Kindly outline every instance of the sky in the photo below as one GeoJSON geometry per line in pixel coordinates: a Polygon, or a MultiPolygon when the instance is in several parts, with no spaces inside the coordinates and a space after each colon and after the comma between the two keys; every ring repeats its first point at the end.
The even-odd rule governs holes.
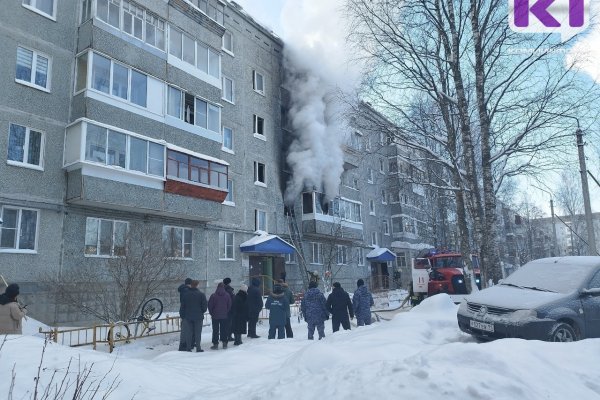
{"type": "MultiPolygon", "coordinates": [[[[40,394],[47,387],[53,373],[61,381],[71,360],[71,382],[75,379],[77,366],[92,368],[90,382],[98,383],[105,376],[99,390],[100,395],[114,379],[120,384],[107,400],[141,399],[146,400],[189,400],[290,399],[307,400],[400,399],[481,400],[600,399],[597,365],[600,357],[600,338],[570,343],[555,343],[509,339],[480,344],[459,329],[457,323],[457,307],[445,293],[427,299],[417,307],[368,326],[332,333],[331,322],[327,320],[324,340],[308,341],[306,324],[293,317],[294,338],[279,340],[266,340],[267,323],[258,326],[259,339],[243,339],[243,345],[210,351],[210,327],[204,327],[202,338],[204,353],[177,352],[179,333],[147,338],[118,346],[112,354],[107,353],[105,345],[99,345],[98,350],[87,348],[72,348],[53,343],[46,347],[40,374],[40,394]]],[[[0,398],[8,398],[13,372],[15,377],[12,393],[14,399],[30,399],[45,342],[37,333],[38,323],[30,318],[25,324],[25,335],[9,335],[0,350],[0,398]]]]}
{"type": "MultiPolygon", "coordinates": [[[[257,20],[269,27],[279,36],[286,40],[294,43],[305,42],[327,35],[340,37],[342,33],[339,28],[342,24],[338,23],[341,19],[338,12],[340,0],[236,0],[244,9],[257,20]],[[333,31],[334,35],[329,34],[333,31]]],[[[581,68],[591,77],[600,83],[600,25],[596,25],[593,29],[586,31],[575,47],[580,54],[585,54],[586,61],[581,68]]],[[[517,196],[518,203],[524,197],[537,206],[544,212],[546,216],[550,216],[549,194],[530,185],[540,186],[538,183],[525,179],[520,182],[522,195],[517,196]]],[[[588,168],[596,178],[600,179],[600,145],[593,140],[593,136],[600,137],[600,132],[585,132],[590,134],[585,148],[588,168]]],[[[588,175],[592,212],[600,212],[600,188],[588,175]]],[[[560,183],[560,174],[548,173],[546,177],[546,189],[555,194],[560,183]]],[[[574,149],[571,167],[576,171],[580,171],[576,152],[574,149]]],[[[600,14],[600,3],[596,2],[592,5],[595,15],[600,14]]],[[[329,69],[336,69],[345,60],[338,60],[338,64],[333,64],[329,69]]],[[[333,50],[333,54],[341,54],[339,46],[333,50]]],[[[561,214],[555,200],[555,213],[561,214]]],[[[323,45],[328,45],[328,41],[323,41],[323,45]]],[[[330,60],[336,57],[326,57],[330,60]]],[[[575,137],[573,143],[575,148],[575,137]]]]}

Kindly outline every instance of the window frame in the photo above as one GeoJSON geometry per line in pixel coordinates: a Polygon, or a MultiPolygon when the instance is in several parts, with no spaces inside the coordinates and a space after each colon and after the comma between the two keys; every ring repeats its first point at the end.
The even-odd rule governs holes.
{"type": "Polygon", "coordinates": [[[235,254],[234,247],[235,239],[234,232],[219,231],[219,261],[235,261],[235,254]],[[228,249],[231,253],[231,257],[228,257],[228,249]],[[231,244],[228,239],[229,235],[231,238],[231,244]]]}
{"type": "Polygon", "coordinates": [[[253,70],[252,83],[252,87],[255,92],[261,95],[265,96],[265,75],[261,73],[254,69],[253,70]],[[257,76],[261,76],[261,84],[262,88],[260,90],[258,87],[258,81],[257,76]]]}
{"type": "Polygon", "coordinates": [[[234,56],[234,38],[232,32],[228,30],[226,30],[223,35],[222,40],[222,50],[232,56],[234,56]],[[229,34],[231,46],[231,48],[227,48],[225,44],[225,37],[228,33],[229,34]]]}
{"type": "Polygon", "coordinates": [[[358,266],[363,266],[365,265],[365,261],[364,252],[362,247],[358,247],[357,250],[358,263],[357,261],[358,266]]]}
{"type": "Polygon", "coordinates": [[[370,199],[368,200],[369,204],[369,215],[376,215],[375,210],[375,201],[372,199],[370,199]]]}
{"type": "Polygon", "coordinates": [[[10,165],[44,171],[45,151],[45,142],[46,136],[44,131],[38,130],[33,129],[28,126],[18,124],[9,122],[8,138],[7,145],[7,164],[10,165]],[[25,140],[23,152],[23,161],[10,160],[8,156],[10,152],[10,139],[12,130],[11,129],[12,125],[25,128],[26,132],[25,136],[25,140]],[[40,135],[40,149],[39,164],[32,164],[24,161],[28,159],[31,136],[31,131],[38,132],[40,135]]]}
{"type": "Polygon", "coordinates": [[[171,149],[167,147],[166,165],[167,169],[166,174],[167,179],[173,179],[217,189],[217,190],[221,190],[227,187],[227,181],[229,178],[229,166],[218,162],[201,158],[196,156],[171,149]],[[187,177],[183,177],[179,176],[181,161],[174,157],[171,157],[174,153],[187,158],[187,177]],[[170,169],[170,161],[172,160],[177,163],[177,174],[174,175],[170,169]],[[201,182],[201,172],[205,170],[208,183],[201,182]],[[224,173],[217,169],[213,169],[213,164],[215,164],[225,168],[226,172],[224,173]],[[192,179],[192,175],[195,167],[198,171],[198,181],[192,179]],[[199,165],[199,163],[194,164],[196,160],[206,162],[206,167],[199,165]],[[213,171],[216,175],[217,181],[216,185],[212,183],[213,175],[213,171]],[[225,186],[218,185],[224,177],[225,181],[225,186]]]}
{"type": "Polygon", "coordinates": [[[86,217],[86,225],[84,239],[84,257],[99,258],[113,258],[126,257],[127,253],[127,242],[129,230],[129,222],[127,221],[96,217],[86,217]],[[109,221],[112,225],[112,231],[110,249],[110,254],[100,254],[101,248],[101,221],[109,221]],[[87,253],[87,242],[88,222],[91,220],[97,220],[96,235],[96,249],[95,254],[87,253]],[[115,255],[115,245],[116,223],[125,224],[124,253],[123,255],[115,255]]]}
{"type": "Polygon", "coordinates": [[[233,183],[233,179],[228,179],[227,182],[228,193],[223,203],[224,204],[232,206],[235,206],[235,200],[233,194],[233,188],[234,184],[233,183]]]}
{"type": "Polygon", "coordinates": [[[382,223],[383,225],[383,231],[384,235],[389,236],[390,236],[390,230],[389,223],[387,219],[383,219],[382,223]]]}
{"type": "Polygon", "coordinates": [[[265,163],[260,163],[262,162],[255,161],[254,164],[254,184],[259,186],[263,186],[265,187],[267,186],[266,165],[265,163]],[[259,180],[260,176],[260,170],[262,166],[262,169],[263,181],[259,180]]]}
{"type": "Polygon", "coordinates": [[[225,75],[221,75],[222,81],[222,100],[235,105],[235,83],[233,79],[225,75]],[[226,88],[225,82],[227,80],[231,82],[231,99],[230,99],[226,97],[226,93],[225,86],[226,88]]]}
{"type": "Polygon", "coordinates": [[[58,0],[52,0],[53,2],[53,10],[51,15],[46,13],[46,12],[36,7],[38,0],[22,0],[21,5],[25,8],[38,14],[51,20],[56,22],[57,4],[58,0]],[[33,4],[25,4],[25,1],[29,1],[33,4]]]}
{"type": "MultiPolygon", "coordinates": [[[[0,247],[0,253],[12,253],[33,254],[37,254],[39,237],[40,215],[41,214],[39,209],[7,205],[2,205],[0,208],[0,216],[2,216],[4,221],[6,221],[4,214],[4,209],[17,210],[17,217],[15,229],[15,247],[10,248],[6,247],[4,248],[0,247]],[[31,211],[36,213],[35,229],[33,249],[19,249],[22,232],[22,217],[23,211],[31,211]]],[[[3,223],[0,227],[0,244],[1,246],[1,241],[4,230],[14,228],[9,228],[3,223]]]]}
{"type": "Polygon", "coordinates": [[[339,265],[348,265],[348,253],[347,255],[348,250],[347,246],[343,245],[337,245],[336,248],[336,264],[339,265]]]}
{"type": "Polygon", "coordinates": [[[234,154],[234,133],[233,128],[228,127],[223,125],[222,130],[222,150],[232,154],[234,154]],[[229,147],[224,144],[226,143],[225,136],[225,131],[228,130],[231,132],[230,135],[230,140],[231,146],[229,147]]]}
{"type": "Polygon", "coordinates": [[[268,231],[268,215],[266,210],[259,209],[255,209],[255,231],[269,232],[268,231]],[[259,229],[261,228],[260,223],[260,216],[264,214],[264,228],[266,229],[259,229]]]}
{"type": "MultiPolygon", "coordinates": [[[[163,225],[161,232],[163,251],[165,250],[164,235],[167,230],[173,231],[174,230],[181,230],[181,254],[173,256],[164,254],[164,258],[174,260],[193,260],[193,241],[193,229],[188,227],[175,226],[171,225],[163,225]],[[185,248],[186,244],[189,244],[190,252],[190,256],[188,257],[185,256],[185,248]],[[190,232],[190,242],[186,243],[185,239],[185,235],[186,231],[190,232]]],[[[171,253],[173,250],[171,247],[171,253]]]]}
{"type": "Polygon", "coordinates": [[[372,231],[371,234],[371,246],[378,246],[378,240],[377,233],[376,231],[372,231]]]}
{"type": "Polygon", "coordinates": [[[317,265],[323,265],[324,260],[323,259],[323,248],[322,243],[318,242],[311,242],[311,260],[310,264],[317,265]],[[317,249],[317,257],[315,260],[315,245],[317,249]]]}
{"type": "Polygon", "coordinates": [[[256,114],[253,114],[253,135],[258,138],[264,140],[266,140],[265,130],[266,132],[265,123],[265,118],[261,117],[256,114]],[[262,126],[262,132],[263,133],[259,132],[259,127],[262,126]],[[262,124],[259,124],[259,121],[262,121],[262,124]]]}
{"type": "Polygon", "coordinates": [[[51,93],[52,69],[52,57],[44,53],[29,47],[17,43],[17,49],[15,53],[16,57],[15,62],[15,82],[44,92],[51,93]],[[21,79],[17,78],[18,56],[18,49],[20,48],[26,51],[32,52],[30,77],[28,81],[21,79]],[[46,86],[37,85],[35,82],[35,77],[37,68],[38,58],[39,57],[45,58],[47,61],[46,86]]]}

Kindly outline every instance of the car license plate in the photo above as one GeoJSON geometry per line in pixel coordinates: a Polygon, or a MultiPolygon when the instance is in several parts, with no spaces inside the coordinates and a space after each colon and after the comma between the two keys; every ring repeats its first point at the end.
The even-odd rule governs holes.
{"type": "Polygon", "coordinates": [[[485,323],[473,320],[471,320],[470,323],[470,327],[473,328],[488,332],[494,332],[494,325],[489,323],[485,323]]]}

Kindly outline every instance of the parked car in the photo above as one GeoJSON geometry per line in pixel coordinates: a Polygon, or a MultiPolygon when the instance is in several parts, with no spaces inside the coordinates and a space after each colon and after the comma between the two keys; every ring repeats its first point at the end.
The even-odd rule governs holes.
{"type": "Polygon", "coordinates": [[[532,261],[520,268],[499,284],[470,295],[460,305],[457,316],[460,329],[481,341],[502,338],[519,338],[566,342],[589,338],[600,337],[600,257],[590,256],[573,256],[548,258],[532,261]]]}

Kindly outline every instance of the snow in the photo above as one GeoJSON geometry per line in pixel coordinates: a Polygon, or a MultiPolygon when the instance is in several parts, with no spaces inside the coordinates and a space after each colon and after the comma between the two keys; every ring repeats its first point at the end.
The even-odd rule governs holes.
{"type": "MultiPolygon", "coordinates": [[[[553,343],[508,339],[479,344],[458,329],[456,319],[457,307],[447,295],[441,294],[427,299],[409,312],[398,312],[391,320],[332,334],[330,320],[326,325],[326,338],[321,341],[307,341],[306,336],[306,323],[293,321],[295,338],[282,340],[266,340],[266,322],[259,326],[260,339],[244,339],[244,345],[216,351],[209,350],[210,328],[204,328],[203,337],[204,353],[177,352],[178,334],[165,335],[118,346],[113,354],[89,349],[63,347],[52,342],[46,349],[40,383],[45,384],[54,370],[60,376],[71,358],[80,358],[82,363],[93,364],[93,376],[98,379],[108,372],[110,380],[114,378],[122,381],[109,399],[199,399],[265,399],[286,397],[296,399],[390,399],[395,398],[424,399],[428,398],[476,400],[487,399],[556,399],[563,398],[586,399],[600,398],[600,384],[596,370],[597,361],[600,356],[600,339],[589,339],[572,343],[553,343]]],[[[28,335],[8,337],[0,352],[0,399],[8,395],[13,367],[16,375],[13,399],[30,398],[44,341],[41,337],[28,335]]],[[[35,332],[37,323],[30,318],[25,324],[26,333],[35,332]]]]}
{"type": "Polygon", "coordinates": [[[374,249],[369,252],[366,256],[368,258],[374,258],[378,257],[386,252],[391,252],[389,253],[394,254],[387,248],[375,247],[374,249]]]}
{"type": "Polygon", "coordinates": [[[266,242],[273,239],[277,238],[278,239],[290,246],[295,248],[295,247],[286,241],[280,238],[279,236],[275,235],[269,234],[263,231],[256,231],[260,234],[240,244],[240,247],[244,247],[251,246],[266,242]]]}

